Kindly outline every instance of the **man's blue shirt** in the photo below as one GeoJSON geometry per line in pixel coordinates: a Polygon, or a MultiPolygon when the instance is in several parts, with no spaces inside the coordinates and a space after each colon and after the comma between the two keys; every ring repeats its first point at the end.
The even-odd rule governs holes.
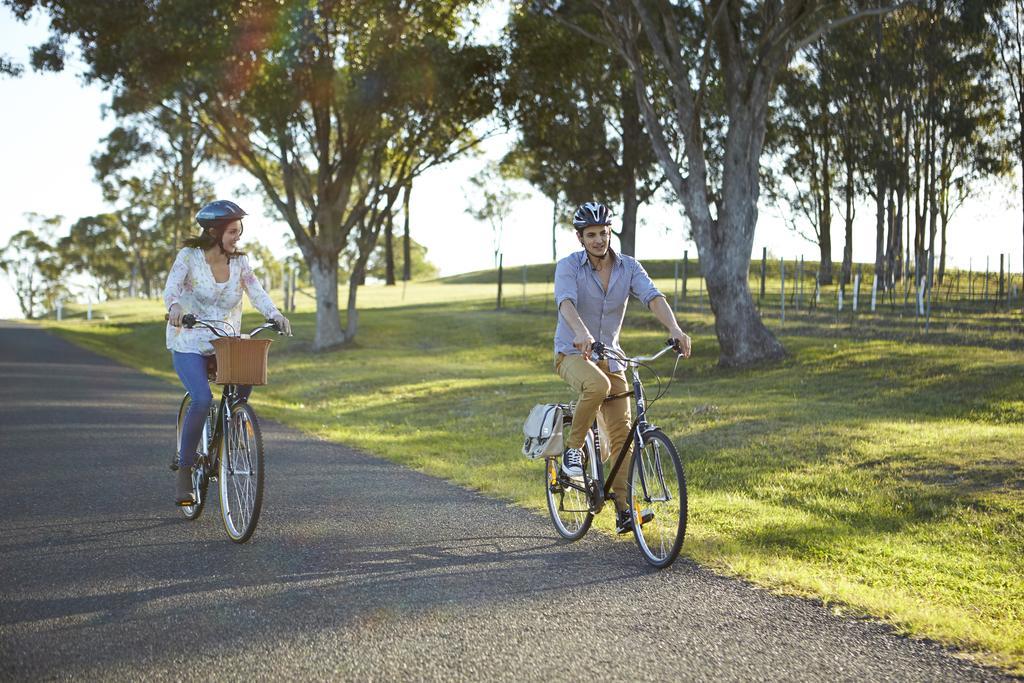
{"type": "MultiPolygon", "coordinates": [[[[635,258],[610,251],[609,256],[613,262],[607,293],[603,287],[599,275],[591,265],[587,257],[587,252],[583,250],[569,255],[558,262],[555,269],[554,290],[556,311],[564,300],[572,300],[579,315],[595,340],[620,353],[619,338],[629,296],[633,295],[646,306],[657,296],[663,296],[641,265],[635,258]]],[[[554,352],[569,355],[581,355],[573,345],[575,334],[559,312],[554,341],[554,352]]],[[[617,372],[623,369],[622,364],[610,358],[609,370],[617,372]]]]}

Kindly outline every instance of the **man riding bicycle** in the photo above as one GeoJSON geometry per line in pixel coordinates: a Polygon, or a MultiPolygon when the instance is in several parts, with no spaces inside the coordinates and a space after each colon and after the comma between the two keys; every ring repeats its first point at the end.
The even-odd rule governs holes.
{"type": "MultiPolygon", "coordinates": [[[[629,391],[622,364],[614,358],[596,361],[591,358],[592,347],[596,341],[622,356],[619,339],[628,298],[632,294],[651,310],[677,344],[679,352],[685,357],[690,356],[691,340],[681,329],[665,298],[636,259],[615,252],[610,245],[610,213],[600,202],[587,202],[578,207],[572,219],[582,249],[560,260],[556,266],[554,292],[559,315],[554,338],[555,368],[559,376],[580,394],[560,467],[570,477],[583,478],[583,447],[587,433],[596,418],[608,442],[608,448],[602,447],[604,453],[618,453],[629,435],[631,420],[628,395],[605,402],[606,397],[629,391]]],[[[632,531],[632,523],[625,498],[630,452],[612,482],[618,534],[632,531]]]]}

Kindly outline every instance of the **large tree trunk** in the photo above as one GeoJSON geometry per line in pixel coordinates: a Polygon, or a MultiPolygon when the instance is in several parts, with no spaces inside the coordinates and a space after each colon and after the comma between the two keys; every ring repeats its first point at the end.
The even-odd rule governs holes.
{"type": "Polygon", "coordinates": [[[945,274],[946,258],[947,236],[947,228],[948,218],[944,213],[941,217],[940,233],[941,231],[940,242],[940,256],[937,277],[937,282],[939,285],[943,284],[945,274]]]}
{"type": "Polygon", "coordinates": [[[820,235],[819,246],[820,251],[819,280],[820,284],[832,284],[833,278],[833,265],[831,257],[831,243],[830,230],[822,226],[820,235]]]}
{"type": "Polygon", "coordinates": [[[726,143],[725,168],[735,170],[723,177],[723,200],[721,213],[716,220],[705,223],[690,220],[696,228],[694,237],[698,248],[700,269],[707,283],[709,299],[715,318],[715,328],[720,347],[719,364],[724,367],[736,367],[780,359],[785,356],[785,349],[763,323],[749,288],[749,271],[754,232],[758,215],[757,203],[759,194],[759,154],[763,137],[755,130],[753,122],[735,117],[726,143]]]}
{"type": "MultiPolygon", "coordinates": [[[[353,263],[352,272],[349,279],[348,297],[346,317],[345,337],[346,343],[351,343],[355,338],[358,330],[359,316],[356,304],[358,287],[365,283],[366,268],[369,257],[378,241],[381,228],[380,224],[368,225],[364,224],[359,227],[357,236],[358,254],[353,263]]],[[[387,210],[390,210],[390,201],[387,210]]]]}
{"type": "Polygon", "coordinates": [[[891,288],[900,278],[900,258],[901,244],[900,240],[901,232],[897,219],[895,191],[889,191],[887,198],[887,215],[886,220],[888,229],[886,247],[886,277],[884,281],[884,288],[891,288]]]}
{"type": "MultiPolygon", "coordinates": [[[[682,42],[674,28],[665,29],[647,3],[636,0],[616,7],[602,6],[602,14],[633,77],[637,101],[656,156],[678,199],[682,202],[697,246],[701,271],[707,282],[720,348],[719,364],[723,366],[744,366],[785,357],[785,350],[760,319],[748,286],[750,257],[757,218],[760,162],[776,76],[792,56],[770,47],[754,64],[747,62],[736,44],[730,17],[710,22],[721,24],[709,37],[719,51],[728,118],[721,175],[721,203],[715,215],[709,201],[716,194],[709,185],[708,159],[701,119],[701,100],[691,87],[692,74],[678,57],[682,42]],[[656,80],[667,75],[674,109],[662,115],[651,96],[648,71],[638,36],[642,33],[645,39],[655,43],[653,66],[656,80]],[[666,135],[665,122],[669,120],[684,148],[681,161],[678,146],[666,135]]],[[[781,22],[772,28],[790,28],[781,22]]]]}
{"type": "Polygon", "coordinates": [[[411,251],[410,228],[409,208],[412,185],[411,182],[405,186],[403,194],[403,216],[404,220],[403,245],[403,272],[402,279],[405,283],[411,280],[411,251]]]}
{"type": "Polygon", "coordinates": [[[386,219],[385,232],[385,255],[386,285],[393,286],[396,284],[395,271],[395,264],[393,244],[393,213],[389,212],[386,219]]]}
{"type": "Polygon", "coordinates": [[[724,367],[733,367],[782,358],[785,354],[785,350],[775,337],[763,324],[750,291],[748,281],[750,257],[744,258],[739,252],[718,247],[712,249],[710,259],[705,251],[700,253],[701,270],[706,280],[709,299],[715,318],[715,328],[720,347],[719,364],[724,367]]]}
{"type": "Polygon", "coordinates": [[[182,214],[180,218],[180,225],[176,223],[175,228],[175,248],[179,247],[179,227],[183,234],[188,234],[192,219],[195,214],[195,201],[194,174],[196,166],[196,148],[193,127],[193,115],[186,97],[182,94],[179,98],[179,108],[183,132],[180,145],[182,201],[182,214]]]}
{"type": "Polygon", "coordinates": [[[886,280],[886,264],[885,260],[886,254],[886,202],[887,190],[884,175],[879,171],[876,189],[876,244],[875,267],[875,276],[883,287],[886,280]]]}
{"type": "Polygon", "coordinates": [[[357,306],[357,291],[364,277],[364,272],[365,264],[360,263],[358,259],[349,279],[348,298],[347,304],[345,338],[350,342],[355,336],[358,329],[359,316],[357,306]]]}
{"type": "Polygon", "coordinates": [[[553,199],[552,222],[552,236],[551,240],[552,254],[552,261],[557,262],[557,237],[558,215],[558,201],[553,199]]]}
{"type": "Polygon", "coordinates": [[[823,142],[821,190],[821,209],[818,220],[819,268],[819,284],[831,284],[833,280],[833,265],[831,255],[832,248],[831,241],[831,194],[832,190],[831,155],[831,130],[826,117],[825,131],[822,137],[823,142]]]}
{"type": "Polygon", "coordinates": [[[623,195],[623,213],[621,225],[621,231],[619,232],[621,253],[631,256],[635,256],[635,239],[638,203],[635,184],[630,188],[624,188],[623,195]]]}
{"type": "Polygon", "coordinates": [[[621,223],[620,248],[623,254],[635,256],[636,226],[638,205],[637,180],[638,153],[643,133],[639,118],[638,104],[632,93],[626,92],[623,97],[623,114],[621,119],[623,148],[622,155],[622,177],[623,181],[622,192],[623,214],[621,223]]]}
{"type": "Polygon", "coordinates": [[[841,283],[845,285],[851,283],[852,271],[852,228],[854,217],[854,168],[852,158],[847,157],[845,164],[846,170],[845,204],[846,212],[844,219],[845,228],[843,258],[841,276],[841,283]]]}
{"type": "MultiPolygon", "coordinates": [[[[937,234],[937,186],[935,162],[935,154],[934,142],[929,141],[928,175],[927,196],[926,194],[928,217],[928,247],[927,254],[928,262],[934,263],[935,253],[935,242],[937,234]]],[[[933,286],[934,273],[929,273],[926,269],[926,274],[933,279],[928,282],[929,287],[933,286]]],[[[935,135],[933,127],[930,138],[935,135]]]]}
{"type": "Polygon", "coordinates": [[[318,253],[306,255],[306,260],[316,295],[316,329],[312,349],[318,351],[338,346],[346,342],[347,338],[341,328],[338,306],[338,277],[337,254],[318,253]]]}

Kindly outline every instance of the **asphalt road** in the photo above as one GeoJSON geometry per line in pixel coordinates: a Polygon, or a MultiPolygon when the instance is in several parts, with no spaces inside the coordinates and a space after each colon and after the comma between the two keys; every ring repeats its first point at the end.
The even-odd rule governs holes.
{"type": "MultiPolygon", "coordinates": [[[[172,475],[168,469],[179,390],[30,327],[0,322],[0,679],[173,680],[301,678],[343,680],[804,680],[993,681],[1009,677],[964,661],[932,643],[902,638],[880,623],[840,618],[812,601],[783,597],[711,573],[683,559],[667,572],[649,570],[632,543],[618,543],[595,532],[574,545],[560,542],[546,517],[507,505],[383,460],[314,439],[273,423],[263,423],[268,459],[263,516],[251,542],[241,547],[226,540],[214,494],[200,520],[187,523],[172,504],[172,475]]],[[[509,457],[519,457],[514,435],[510,435],[509,457]]]]}

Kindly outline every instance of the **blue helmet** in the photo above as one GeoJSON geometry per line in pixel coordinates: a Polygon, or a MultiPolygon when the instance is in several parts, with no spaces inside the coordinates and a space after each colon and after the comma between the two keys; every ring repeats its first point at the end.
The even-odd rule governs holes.
{"type": "Polygon", "coordinates": [[[205,229],[213,228],[228,222],[240,219],[247,214],[243,209],[233,202],[228,200],[216,200],[202,207],[196,216],[197,222],[205,229]]]}
{"type": "Polygon", "coordinates": [[[599,202],[592,201],[580,205],[575,212],[573,219],[573,225],[578,230],[582,230],[590,226],[598,225],[602,226],[611,224],[609,219],[610,213],[606,206],[599,202]]]}

